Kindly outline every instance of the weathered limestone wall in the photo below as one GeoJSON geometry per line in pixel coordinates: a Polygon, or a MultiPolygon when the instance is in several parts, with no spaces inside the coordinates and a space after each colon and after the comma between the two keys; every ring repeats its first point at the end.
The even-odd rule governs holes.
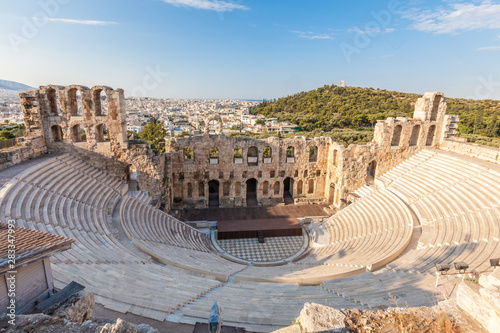
{"type": "Polygon", "coordinates": [[[88,163],[125,182],[129,180],[131,168],[136,170],[139,189],[148,192],[163,203],[167,211],[171,207],[167,195],[169,191],[164,185],[164,157],[155,155],[143,144],[129,146],[126,129],[126,109],[123,89],[115,89],[105,86],[97,86],[90,88],[78,85],[73,85],[65,87],[49,85],[41,87],[37,90],[20,94],[27,132],[28,139],[38,136],[43,144],[45,152],[54,153],[58,152],[75,154],[88,163]]]}
{"type": "Polygon", "coordinates": [[[500,149],[498,148],[486,146],[470,143],[451,140],[443,140],[438,147],[441,149],[447,151],[455,152],[464,155],[476,158],[495,163],[500,164],[500,149]]]}
{"type": "Polygon", "coordinates": [[[260,205],[268,205],[282,203],[285,189],[285,179],[290,178],[290,191],[295,198],[314,198],[323,200],[328,166],[330,145],[334,142],[331,138],[324,138],[306,139],[302,137],[291,139],[270,138],[266,140],[257,140],[249,138],[229,138],[223,135],[212,135],[207,134],[178,140],[172,142],[167,153],[170,155],[172,166],[172,176],[174,199],[174,206],[178,208],[185,207],[207,207],[209,196],[209,181],[219,182],[219,201],[221,207],[229,207],[246,205],[247,181],[254,179],[257,183],[256,199],[260,205]],[[211,147],[216,147],[218,152],[218,158],[210,159],[209,152],[211,147]],[[186,158],[184,151],[188,146],[194,153],[193,159],[186,158]],[[272,157],[264,158],[263,154],[265,147],[270,147],[272,157]],[[234,152],[237,147],[241,148],[242,158],[235,158],[234,152]],[[293,156],[287,157],[287,147],[293,147],[293,156]],[[310,157],[311,147],[315,153],[310,157]]]}
{"type": "Polygon", "coordinates": [[[44,141],[42,137],[38,136],[30,139],[24,138],[18,138],[18,146],[16,146],[6,149],[0,151],[0,171],[10,167],[23,162],[37,157],[47,153],[47,148],[44,141]]]}

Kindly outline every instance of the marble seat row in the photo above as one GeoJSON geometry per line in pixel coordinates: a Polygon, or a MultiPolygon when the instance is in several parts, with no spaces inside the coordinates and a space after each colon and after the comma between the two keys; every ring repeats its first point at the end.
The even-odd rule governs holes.
{"type": "Polygon", "coordinates": [[[97,301],[109,309],[124,313],[128,312],[161,321],[165,320],[166,316],[173,311],[193,301],[223,284],[220,282],[205,276],[198,276],[181,269],[169,266],[161,266],[152,263],[142,264],[64,264],[58,263],[53,266],[53,274],[56,287],[61,288],[73,280],[84,285],[87,290],[94,293],[97,301]]]}
{"type": "Polygon", "coordinates": [[[192,227],[177,220],[171,216],[149,205],[142,199],[128,195],[124,197],[120,207],[120,217],[123,228],[129,239],[133,238],[144,241],[152,242],[156,242],[168,245],[176,246],[203,252],[211,252],[211,246],[208,237],[192,227]]]}
{"type": "Polygon", "coordinates": [[[477,163],[473,160],[436,150],[424,151],[416,155],[427,157],[421,163],[404,172],[404,176],[394,177],[386,190],[393,192],[405,200],[412,208],[419,220],[421,229],[418,246],[388,265],[390,269],[426,273],[433,272],[435,263],[451,263],[461,261],[468,263],[470,269],[480,271],[489,267],[489,258],[500,257],[500,181],[500,174],[496,166],[485,163],[477,163]]]}

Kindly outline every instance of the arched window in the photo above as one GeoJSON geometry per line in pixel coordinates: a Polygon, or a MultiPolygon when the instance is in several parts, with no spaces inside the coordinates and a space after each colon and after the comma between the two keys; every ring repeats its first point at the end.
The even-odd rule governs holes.
{"type": "Polygon", "coordinates": [[[247,157],[247,161],[249,166],[253,166],[258,165],[258,151],[257,147],[250,147],[248,148],[247,157]]]}
{"type": "Polygon", "coordinates": [[[204,182],[199,182],[198,187],[198,196],[201,197],[205,197],[205,186],[204,182]]]}
{"type": "Polygon", "coordinates": [[[318,149],[317,146],[311,146],[309,150],[309,162],[316,162],[317,160],[318,149]]]}
{"type": "Polygon", "coordinates": [[[420,133],[420,125],[415,125],[412,129],[409,145],[412,146],[416,146],[418,143],[418,141],[420,133]]]}
{"type": "Polygon", "coordinates": [[[75,142],[82,142],[86,141],[86,133],[84,128],[80,125],[74,125],[71,129],[72,141],[75,142]]]}
{"type": "Polygon", "coordinates": [[[308,170],[306,170],[308,169],[304,170],[303,175],[304,178],[307,178],[308,176],[308,170]]]}
{"type": "Polygon", "coordinates": [[[314,192],[314,180],[312,179],[310,179],[308,183],[308,192],[309,194],[313,194],[314,192]]]}
{"type": "Polygon", "coordinates": [[[106,90],[102,89],[97,89],[92,92],[92,100],[94,104],[95,115],[98,116],[106,116],[108,111],[108,100],[106,90]]]}
{"type": "Polygon", "coordinates": [[[106,125],[104,124],[100,124],[96,126],[96,141],[99,142],[110,141],[110,134],[108,129],[106,125]]]}
{"type": "Polygon", "coordinates": [[[243,162],[243,154],[242,156],[243,151],[241,147],[240,146],[236,146],[234,150],[234,163],[237,164],[242,164],[243,162]]]}
{"type": "Polygon", "coordinates": [[[303,189],[303,181],[301,180],[300,179],[297,183],[297,194],[300,195],[301,195],[303,191],[302,187],[303,189]]]}
{"type": "Polygon", "coordinates": [[[241,194],[241,184],[240,182],[236,182],[235,185],[235,196],[240,196],[241,194]]]}
{"type": "Polygon", "coordinates": [[[227,196],[226,197],[230,195],[230,183],[228,182],[224,182],[223,185],[223,196],[227,196]]]}
{"type": "Polygon", "coordinates": [[[434,139],[435,134],[435,130],[436,126],[435,125],[431,125],[429,128],[426,141],[426,146],[432,146],[434,139]]]}
{"type": "Polygon", "coordinates": [[[219,152],[217,147],[211,147],[209,150],[209,154],[210,164],[218,164],[219,160],[219,152]]]}
{"type": "Polygon", "coordinates": [[[288,146],[286,152],[286,162],[289,163],[294,163],[294,156],[295,152],[294,151],[294,147],[292,146],[288,146]]]}
{"type": "Polygon", "coordinates": [[[391,146],[399,146],[401,137],[402,130],[402,126],[401,125],[397,125],[394,129],[392,140],[391,146]]]}
{"type": "Polygon", "coordinates": [[[53,142],[59,142],[63,141],[63,134],[61,126],[57,125],[53,125],[51,128],[53,142]]]}
{"type": "Polygon", "coordinates": [[[333,158],[332,156],[333,164],[336,165],[338,163],[337,158],[337,150],[333,150],[333,158]]]}
{"type": "Polygon", "coordinates": [[[267,146],[263,148],[263,159],[264,163],[271,163],[272,159],[272,150],[270,146],[267,146]]]}
{"type": "Polygon", "coordinates": [[[274,184],[274,193],[275,195],[279,195],[280,191],[280,182],[276,181],[274,184]]]}
{"type": "Polygon", "coordinates": [[[375,177],[376,167],[377,164],[375,160],[371,161],[367,167],[367,177],[375,177]]]}
{"type": "Polygon", "coordinates": [[[268,181],[264,181],[263,184],[263,186],[262,191],[263,195],[268,195],[269,182],[268,181]]]}
{"type": "Polygon", "coordinates": [[[47,90],[47,96],[49,107],[49,114],[53,116],[57,116],[58,114],[58,108],[57,97],[55,89],[51,88],[47,90]]]}
{"type": "Polygon", "coordinates": [[[194,151],[192,147],[188,146],[187,146],[183,148],[184,154],[184,159],[187,160],[194,160],[194,151]]]}
{"type": "Polygon", "coordinates": [[[187,186],[187,197],[189,197],[189,198],[193,196],[193,188],[191,183],[188,183],[187,186]]]}

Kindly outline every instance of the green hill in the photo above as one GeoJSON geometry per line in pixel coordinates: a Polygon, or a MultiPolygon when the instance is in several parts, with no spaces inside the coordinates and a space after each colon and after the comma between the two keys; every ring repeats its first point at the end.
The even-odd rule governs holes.
{"type": "MultiPolygon", "coordinates": [[[[323,87],[270,101],[264,100],[259,106],[253,109],[252,113],[276,118],[299,125],[303,131],[323,131],[328,132],[341,128],[368,128],[373,127],[377,120],[399,116],[411,118],[413,113],[416,100],[421,96],[420,94],[406,93],[369,88],[351,87],[341,87],[334,85],[327,85],[323,87]]],[[[471,141],[492,139],[500,136],[500,101],[490,100],[478,100],[454,98],[447,98],[448,108],[446,113],[459,115],[460,119],[458,131],[462,136],[467,136],[471,141]]],[[[497,142],[493,145],[498,146],[497,142]]]]}

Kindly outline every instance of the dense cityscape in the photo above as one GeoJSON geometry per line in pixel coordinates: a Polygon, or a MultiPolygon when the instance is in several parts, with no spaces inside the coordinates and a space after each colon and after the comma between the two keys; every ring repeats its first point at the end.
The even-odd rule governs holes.
{"type": "MultiPolygon", "coordinates": [[[[256,101],[238,100],[200,100],[178,99],[146,98],[131,97],[126,99],[127,111],[127,130],[131,132],[140,133],[148,121],[152,119],[158,119],[167,131],[168,137],[200,134],[205,126],[204,119],[212,115],[219,115],[223,121],[223,133],[234,131],[258,133],[273,132],[289,133],[297,130],[297,126],[287,122],[282,122],[275,118],[269,118],[251,114],[251,109],[260,103],[256,101]]],[[[4,89],[0,89],[0,122],[4,124],[20,124],[24,123],[18,91],[4,89]]]]}

